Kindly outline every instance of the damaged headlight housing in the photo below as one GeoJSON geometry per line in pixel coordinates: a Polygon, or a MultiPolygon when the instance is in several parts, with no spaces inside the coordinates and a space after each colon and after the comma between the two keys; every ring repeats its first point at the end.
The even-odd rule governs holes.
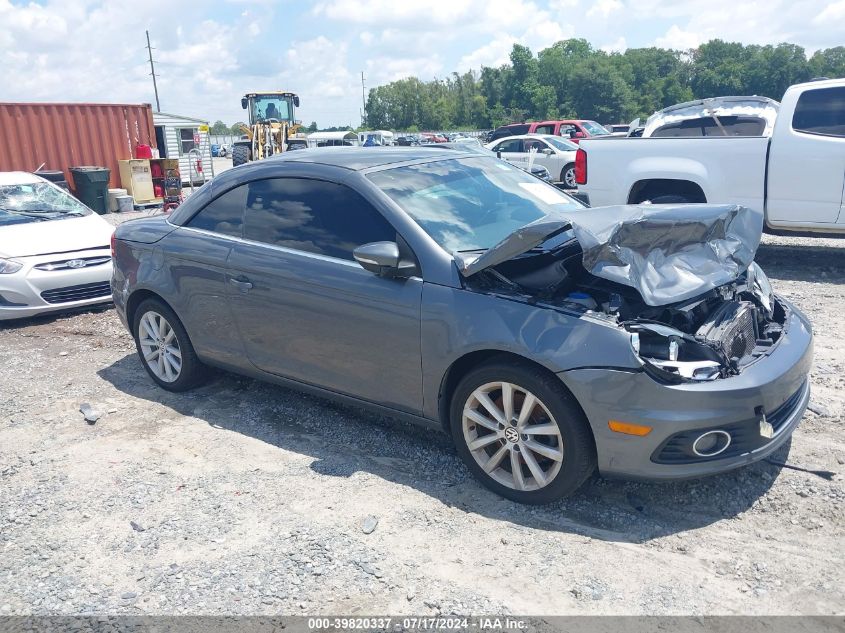
{"type": "Polygon", "coordinates": [[[10,259],[0,258],[0,274],[11,274],[16,272],[20,270],[23,266],[23,264],[17,261],[10,259]]]}
{"type": "Polygon", "coordinates": [[[746,282],[748,287],[748,291],[755,297],[766,312],[767,316],[771,316],[773,313],[775,302],[773,290],[770,281],[766,275],[756,262],[752,262],[749,266],[746,273],[746,282]]]}
{"type": "Polygon", "coordinates": [[[676,383],[688,381],[702,381],[713,380],[722,376],[726,365],[724,360],[716,350],[671,327],[658,324],[642,323],[628,325],[632,349],[643,364],[644,369],[655,378],[665,382],[676,383]]]}

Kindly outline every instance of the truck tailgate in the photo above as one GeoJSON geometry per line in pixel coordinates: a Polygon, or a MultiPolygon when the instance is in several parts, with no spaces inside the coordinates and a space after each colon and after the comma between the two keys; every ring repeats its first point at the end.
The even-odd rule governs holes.
{"type": "Polygon", "coordinates": [[[693,183],[702,189],[708,203],[735,203],[763,212],[766,160],[769,139],[765,137],[725,137],[661,138],[644,138],[584,139],[579,146],[587,153],[587,183],[579,186],[579,190],[588,193],[592,207],[630,203],[629,197],[639,183],[655,180],[679,180],[693,183]]]}

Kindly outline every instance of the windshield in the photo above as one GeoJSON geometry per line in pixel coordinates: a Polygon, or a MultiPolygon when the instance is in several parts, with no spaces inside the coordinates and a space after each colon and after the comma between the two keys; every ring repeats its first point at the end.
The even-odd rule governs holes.
{"type": "Polygon", "coordinates": [[[497,244],[516,230],[529,223],[546,217],[559,218],[564,212],[582,208],[580,204],[554,187],[507,163],[494,158],[472,157],[431,162],[387,169],[369,174],[368,178],[416,221],[441,247],[450,252],[485,250],[497,244]]]}
{"type": "Polygon", "coordinates": [[[593,121],[583,121],[582,125],[588,132],[592,136],[598,136],[611,134],[606,128],[599,124],[593,121]]]}
{"type": "Polygon", "coordinates": [[[255,97],[253,101],[253,107],[254,117],[259,120],[276,119],[280,121],[287,121],[291,119],[288,99],[276,96],[266,96],[264,97],[255,97]]]}
{"type": "Polygon", "coordinates": [[[559,150],[564,151],[575,151],[579,148],[577,145],[571,142],[559,138],[557,137],[550,136],[546,137],[543,137],[545,141],[552,145],[559,150]]]}
{"type": "Polygon", "coordinates": [[[0,186],[0,225],[15,224],[59,219],[89,215],[92,211],[64,190],[47,182],[36,182],[20,184],[0,186]]]}

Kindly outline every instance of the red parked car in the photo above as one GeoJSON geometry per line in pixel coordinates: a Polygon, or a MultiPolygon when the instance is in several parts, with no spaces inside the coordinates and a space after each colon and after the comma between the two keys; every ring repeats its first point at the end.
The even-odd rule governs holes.
{"type": "Polygon", "coordinates": [[[559,120],[555,121],[548,121],[506,125],[498,128],[491,134],[490,142],[508,136],[527,134],[545,134],[565,137],[575,143],[579,143],[581,139],[602,136],[611,135],[610,131],[594,121],[588,120],[559,120]]]}
{"type": "Polygon", "coordinates": [[[419,135],[424,143],[443,143],[448,142],[448,139],[440,134],[424,132],[419,134],[419,135]]]}

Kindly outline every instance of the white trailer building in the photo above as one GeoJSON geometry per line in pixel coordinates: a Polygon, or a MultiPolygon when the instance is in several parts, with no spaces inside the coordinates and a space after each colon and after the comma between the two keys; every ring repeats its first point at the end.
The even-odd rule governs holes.
{"type": "Polygon", "coordinates": [[[158,112],[153,112],[153,119],[157,145],[159,152],[160,158],[178,158],[182,180],[185,184],[192,181],[197,184],[203,182],[203,174],[206,181],[214,176],[210,143],[208,122],[200,119],[189,117],[158,112]],[[202,174],[198,168],[200,163],[202,168],[202,174]]]}

